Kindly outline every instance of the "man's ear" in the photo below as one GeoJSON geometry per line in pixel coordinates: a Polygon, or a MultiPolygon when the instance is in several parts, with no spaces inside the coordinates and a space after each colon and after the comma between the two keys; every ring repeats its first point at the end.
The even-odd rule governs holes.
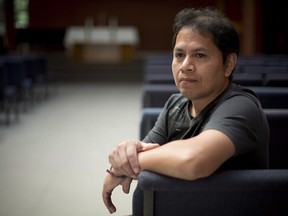
{"type": "Polygon", "coordinates": [[[232,74],[233,71],[236,66],[237,62],[237,55],[234,53],[232,53],[227,57],[225,65],[226,67],[225,75],[228,77],[232,74]]]}

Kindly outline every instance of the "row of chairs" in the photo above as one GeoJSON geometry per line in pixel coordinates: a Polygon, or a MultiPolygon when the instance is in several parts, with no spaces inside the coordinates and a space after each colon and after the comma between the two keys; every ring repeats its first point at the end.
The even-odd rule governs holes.
{"type": "Polygon", "coordinates": [[[0,96],[1,110],[5,117],[5,123],[10,124],[11,120],[11,116],[13,113],[16,121],[19,119],[19,114],[22,109],[26,111],[34,105],[35,101],[39,99],[49,97],[49,88],[50,84],[53,80],[53,74],[48,70],[47,65],[47,61],[44,55],[31,53],[24,55],[12,54],[4,55],[0,56],[0,96]]]}
{"type": "MultiPolygon", "coordinates": [[[[236,67],[233,76],[233,81],[238,84],[242,85],[257,86],[262,86],[279,87],[288,86],[288,56],[269,56],[248,57],[240,56],[236,67]]],[[[157,57],[154,55],[154,59],[148,58],[145,65],[144,72],[144,80],[146,83],[161,84],[174,84],[173,75],[172,76],[171,66],[172,56],[162,54],[157,57]]]]}
{"type": "MultiPolygon", "coordinates": [[[[253,55],[249,55],[249,56],[239,54],[237,64],[240,66],[288,66],[288,56],[286,55],[267,55],[263,54],[253,55]]],[[[157,53],[151,53],[146,55],[145,59],[146,65],[170,65],[172,61],[173,57],[171,52],[167,52],[159,53],[161,52],[157,53]]]]}
{"type": "MultiPolygon", "coordinates": [[[[240,85],[247,86],[256,92],[262,104],[263,108],[288,108],[288,56],[272,56],[261,55],[257,56],[240,56],[238,61],[236,70],[233,75],[233,82],[240,85]],[[248,71],[248,68],[254,68],[255,70],[248,71]],[[244,72],[238,68],[245,68],[244,72]],[[257,72],[256,68],[263,68],[257,72]],[[281,67],[283,70],[279,71],[281,67]]],[[[172,54],[168,53],[163,53],[161,54],[156,54],[148,55],[144,67],[144,81],[142,99],[142,107],[162,107],[171,94],[179,92],[175,85],[171,69],[172,54]]]]}
{"type": "MultiPolygon", "coordinates": [[[[144,83],[142,89],[142,107],[163,107],[165,103],[170,96],[175,93],[179,93],[179,91],[175,85],[176,84],[156,84],[144,83]]],[[[288,108],[288,87],[274,87],[254,86],[247,86],[256,93],[259,98],[263,108],[288,108]]]]}
{"type": "MultiPolygon", "coordinates": [[[[238,64],[242,66],[243,65],[252,65],[277,66],[281,65],[285,66],[288,66],[287,57],[288,59],[287,55],[267,55],[263,54],[249,55],[244,55],[240,54],[238,57],[238,64]]],[[[146,55],[145,60],[147,65],[157,65],[171,64],[173,56],[172,57],[172,52],[160,52],[156,53],[150,53],[146,55]]]]}
{"type": "MultiPolygon", "coordinates": [[[[270,136],[268,169],[258,170],[234,170],[220,171],[207,178],[200,179],[196,181],[189,181],[173,178],[148,171],[141,172],[138,178],[138,185],[133,197],[133,210],[135,215],[153,216],[172,215],[268,215],[288,215],[287,197],[288,191],[288,161],[287,157],[288,151],[286,127],[288,119],[288,85],[284,82],[280,85],[273,85],[267,86],[262,83],[258,85],[251,81],[253,79],[246,78],[246,72],[237,71],[235,74],[243,74],[241,84],[248,86],[258,95],[264,109],[270,128],[270,136]]],[[[147,74],[144,74],[145,80],[144,80],[142,96],[142,117],[140,127],[140,138],[143,139],[151,128],[153,127],[165,103],[171,94],[179,92],[174,83],[172,75],[170,71],[171,55],[164,55],[156,56],[155,55],[147,60],[147,68],[164,67],[168,69],[165,76],[160,75],[152,82],[148,78],[147,74]]],[[[268,59],[265,55],[265,58],[253,58],[242,59],[239,64],[248,65],[248,63],[268,65],[268,59]]],[[[275,66],[288,64],[287,58],[282,57],[278,58],[270,58],[269,64],[275,66]]],[[[260,73],[252,73],[255,79],[264,75],[260,73]]],[[[154,73],[154,79],[157,72],[151,70],[147,73],[154,73]]]]}
{"type": "MultiPolygon", "coordinates": [[[[265,66],[261,66],[266,70],[260,69],[260,65],[254,68],[254,66],[245,66],[242,72],[236,70],[233,74],[233,82],[234,82],[240,85],[258,86],[279,87],[288,86],[288,66],[284,68],[275,66],[267,68],[265,66]],[[260,72],[256,72],[257,69],[260,72]]],[[[174,81],[172,73],[171,66],[169,65],[150,65],[145,68],[144,79],[146,83],[157,84],[174,84],[174,81]]],[[[242,70],[240,66],[236,69],[242,70]]]]}

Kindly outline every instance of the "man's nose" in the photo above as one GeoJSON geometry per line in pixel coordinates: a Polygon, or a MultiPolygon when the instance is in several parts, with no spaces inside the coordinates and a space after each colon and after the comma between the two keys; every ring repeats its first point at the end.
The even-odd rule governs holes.
{"type": "Polygon", "coordinates": [[[193,71],[195,67],[194,68],[194,64],[192,60],[188,57],[186,57],[182,63],[180,69],[183,71],[193,71]]]}

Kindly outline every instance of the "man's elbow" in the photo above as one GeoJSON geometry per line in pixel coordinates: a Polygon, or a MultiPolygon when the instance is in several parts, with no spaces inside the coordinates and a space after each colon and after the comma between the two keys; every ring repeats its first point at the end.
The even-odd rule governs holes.
{"type": "Polygon", "coordinates": [[[198,159],[194,159],[191,161],[187,161],[182,167],[183,180],[196,180],[198,179],[207,177],[214,173],[215,169],[211,167],[208,167],[203,164],[204,163],[196,160],[198,159]]]}

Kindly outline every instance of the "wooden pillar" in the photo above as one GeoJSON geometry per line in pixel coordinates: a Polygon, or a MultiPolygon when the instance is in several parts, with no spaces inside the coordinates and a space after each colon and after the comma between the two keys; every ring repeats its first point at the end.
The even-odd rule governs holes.
{"type": "Polygon", "coordinates": [[[243,0],[242,7],[242,11],[243,29],[242,34],[241,49],[241,53],[246,55],[250,55],[255,54],[256,50],[256,17],[255,4],[255,0],[243,0]]]}
{"type": "Polygon", "coordinates": [[[16,49],[16,31],[14,19],[14,1],[12,0],[4,0],[5,16],[5,27],[6,25],[5,33],[5,40],[8,51],[12,51],[16,49]]]}

